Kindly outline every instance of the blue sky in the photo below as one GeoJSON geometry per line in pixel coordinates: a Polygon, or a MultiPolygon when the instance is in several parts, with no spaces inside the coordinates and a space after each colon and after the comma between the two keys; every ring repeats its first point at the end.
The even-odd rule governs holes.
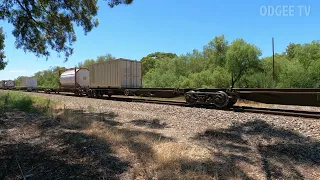
{"type": "Polygon", "coordinates": [[[14,45],[15,40],[11,33],[14,27],[4,22],[0,23],[6,33],[5,52],[9,63],[5,70],[0,71],[0,79],[13,79],[19,76],[29,76],[38,71],[47,69],[52,66],[64,66],[69,68],[73,67],[79,62],[109,53],[118,58],[126,58],[138,60],[150,53],[158,51],[182,54],[190,52],[194,49],[202,50],[203,46],[216,36],[223,34],[231,43],[233,39],[242,38],[249,42],[254,44],[262,50],[264,56],[272,55],[271,38],[275,37],[275,51],[279,53],[284,51],[289,42],[300,43],[308,43],[314,40],[319,40],[320,24],[320,0],[306,0],[302,1],[292,0],[261,0],[257,1],[249,0],[238,1],[234,0],[203,0],[199,1],[191,0],[135,0],[131,6],[120,6],[110,9],[105,1],[99,0],[100,9],[98,16],[100,25],[85,36],[81,28],[76,28],[77,34],[77,41],[74,45],[74,53],[67,62],[63,63],[63,55],[60,59],[54,51],[48,61],[44,58],[38,58],[31,53],[26,53],[20,49],[16,49],[14,45]],[[282,7],[278,11],[271,16],[272,12],[278,6],[282,7]],[[269,12],[270,16],[262,16],[269,12]],[[291,14],[287,11],[292,8],[291,14]],[[266,11],[270,5],[270,11],[266,11]]]}

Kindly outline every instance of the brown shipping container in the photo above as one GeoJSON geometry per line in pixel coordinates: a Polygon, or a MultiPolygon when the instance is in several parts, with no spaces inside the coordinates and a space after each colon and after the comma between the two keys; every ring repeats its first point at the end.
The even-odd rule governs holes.
{"type": "Polygon", "coordinates": [[[140,61],[136,61],[124,59],[118,59],[116,60],[108,61],[94,64],[89,66],[90,88],[142,88],[142,65],[140,61]]]}

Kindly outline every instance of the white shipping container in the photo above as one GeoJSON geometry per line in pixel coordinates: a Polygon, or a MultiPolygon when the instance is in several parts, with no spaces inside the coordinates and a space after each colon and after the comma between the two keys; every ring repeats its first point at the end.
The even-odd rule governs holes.
{"type": "Polygon", "coordinates": [[[37,88],[37,78],[33,77],[22,77],[21,80],[21,87],[33,88],[37,88]]]}
{"type": "Polygon", "coordinates": [[[64,72],[60,75],[59,81],[62,87],[75,87],[75,83],[82,87],[88,87],[89,85],[89,73],[88,69],[76,69],[76,72],[73,68],[73,70],[68,70],[64,72]],[[76,77],[76,81],[75,79],[76,77]]]}
{"type": "Polygon", "coordinates": [[[15,85],[14,81],[10,80],[9,80],[5,82],[5,87],[14,87],[15,85]]]}
{"type": "Polygon", "coordinates": [[[142,88],[142,64],[140,61],[136,61],[124,59],[113,60],[94,64],[89,66],[90,80],[90,88],[142,88]]]}

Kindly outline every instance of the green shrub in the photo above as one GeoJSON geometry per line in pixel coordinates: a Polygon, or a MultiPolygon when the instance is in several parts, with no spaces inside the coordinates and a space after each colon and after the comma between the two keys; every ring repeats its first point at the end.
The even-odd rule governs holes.
{"type": "Polygon", "coordinates": [[[0,92],[0,110],[4,111],[5,110],[11,110],[16,109],[28,112],[39,112],[46,113],[53,103],[54,102],[50,102],[50,100],[38,97],[34,97],[28,96],[22,93],[16,92],[10,92],[8,93],[0,92]]]}

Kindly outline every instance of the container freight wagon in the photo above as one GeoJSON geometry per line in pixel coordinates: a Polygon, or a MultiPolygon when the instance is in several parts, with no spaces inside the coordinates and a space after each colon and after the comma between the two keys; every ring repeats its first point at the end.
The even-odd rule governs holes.
{"type": "Polygon", "coordinates": [[[90,82],[89,89],[90,87],[89,97],[101,97],[105,94],[109,96],[116,94],[123,95],[129,89],[133,89],[142,88],[142,63],[139,61],[130,60],[120,58],[122,59],[113,60],[100,63],[93,64],[89,66],[90,82]]]}
{"type": "Polygon", "coordinates": [[[15,87],[15,82],[12,80],[7,80],[3,81],[4,83],[4,89],[11,89],[15,87]]]}
{"type": "Polygon", "coordinates": [[[33,77],[22,77],[21,80],[21,87],[24,88],[36,89],[37,87],[37,78],[33,77]]]}
{"type": "Polygon", "coordinates": [[[61,92],[70,92],[74,93],[78,95],[85,95],[89,87],[89,70],[85,68],[74,68],[72,69],[68,69],[63,72],[59,71],[59,89],[56,91],[61,92]]]}

